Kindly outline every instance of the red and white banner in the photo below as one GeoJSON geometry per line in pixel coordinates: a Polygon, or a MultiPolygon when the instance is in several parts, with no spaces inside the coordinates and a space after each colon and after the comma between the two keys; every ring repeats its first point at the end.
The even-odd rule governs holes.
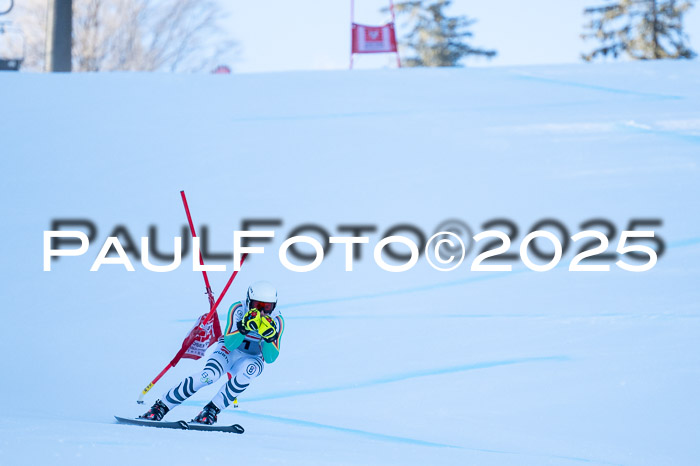
{"type": "Polygon", "coordinates": [[[397,52],[397,44],[394,26],[394,23],[388,23],[382,26],[369,26],[352,23],[352,53],[386,53],[397,52]]]}
{"type": "Polygon", "coordinates": [[[183,349],[186,348],[181,357],[191,359],[200,359],[211,345],[215,343],[222,334],[219,322],[216,315],[200,329],[201,322],[207,317],[207,314],[201,315],[183,343],[183,349]]]}

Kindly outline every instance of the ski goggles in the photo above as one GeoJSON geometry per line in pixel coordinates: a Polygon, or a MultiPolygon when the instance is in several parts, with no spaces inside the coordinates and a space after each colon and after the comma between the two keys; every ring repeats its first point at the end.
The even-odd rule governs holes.
{"type": "Polygon", "coordinates": [[[256,309],[262,312],[271,313],[274,309],[277,303],[266,302],[250,299],[249,309],[256,309]]]}

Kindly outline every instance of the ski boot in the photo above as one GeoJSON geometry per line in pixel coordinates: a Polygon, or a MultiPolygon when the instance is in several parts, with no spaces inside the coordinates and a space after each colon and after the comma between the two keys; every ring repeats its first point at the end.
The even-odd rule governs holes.
{"type": "Polygon", "coordinates": [[[202,424],[211,425],[217,422],[217,414],[220,413],[220,409],[215,406],[213,402],[209,402],[204,408],[192,421],[202,424]]]}
{"type": "Polygon", "coordinates": [[[149,410],[138,418],[156,421],[160,421],[165,415],[169,410],[169,409],[161,400],[157,400],[149,410]]]}

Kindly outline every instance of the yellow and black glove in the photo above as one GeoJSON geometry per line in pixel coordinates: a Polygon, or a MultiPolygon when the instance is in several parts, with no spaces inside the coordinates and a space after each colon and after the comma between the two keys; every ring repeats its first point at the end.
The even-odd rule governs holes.
{"type": "Polygon", "coordinates": [[[251,332],[257,332],[260,326],[262,319],[262,314],[256,309],[251,309],[244,315],[243,319],[237,322],[237,327],[240,332],[245,335],[251,332]]]}
{"type": "Polygon", "coordinates": [[[271,343],[277,340],[278,336],[279,336],[277,327],[275,322],[273,318],[268,315],[261,318],[260,323],[258,327],[258,332],[263,338],[266,342],[271,343]]]}

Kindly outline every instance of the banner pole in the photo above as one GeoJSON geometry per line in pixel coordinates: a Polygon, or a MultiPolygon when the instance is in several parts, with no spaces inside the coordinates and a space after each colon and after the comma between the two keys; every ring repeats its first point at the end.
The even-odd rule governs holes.
{"type": "Polygon", "coordinates": [[[353,53],[354,39],[354,0],[350,0],[351,16],[351,33],[350,56],[350,64],[349,69],[352,70],[353,68],[353,63],[354,57],[353,53]]]}
{"type": "MultiPolygon", "coordinates": [[[[392,24],[394,25],[394,37],[396,40],[396,23],[395,10],[393,0],[389,0],[389,3],[392,20],[392,24]]],[[[397,49],[396,53],[397,63],[398,68],[401,68],[401,63],[400,56],[398,50],[398,39],[397,42],[397,49]]]]}

